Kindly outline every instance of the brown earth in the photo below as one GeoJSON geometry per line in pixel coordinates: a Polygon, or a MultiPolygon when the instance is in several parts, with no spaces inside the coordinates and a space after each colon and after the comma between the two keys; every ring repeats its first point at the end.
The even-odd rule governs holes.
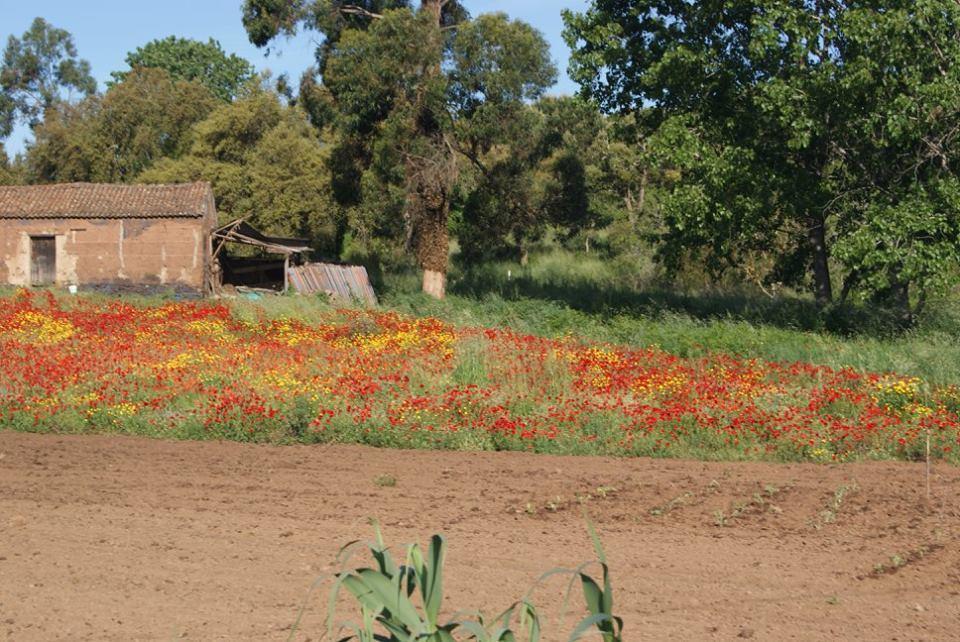
{"type": "MultiPolygon", "coordinates": [[[[591,549],[579,505],[585,503],[598,525],[613,568],[617,612],[626,620],[625,640],[960,640],[960,470],[936,464],[932,481],[933,501],[927,506],[923,464],[877,463],[828,466],[713,463],[643,459],[567,458],[508,453],[407,452],[350,447],[284,447],[172,442],[112,436],[41,436],[0,431],[0,640],[284,639],[313,580],[331,570],[340,545],[372,534],[366,517],[379,516],[390,542],[424,541],[435,531],[448,536],[447,608],[494,610],[523,595],[544,571],[591,559],[591,549]],[[382,474],[396,478],[393,488],[374,482],[382,474]]],[[[319,639],[324,629],[325,594],[313,594],[297,639],[319,639]]],[[[560,610],[564,580],[556,577],[534,591],[536,601],[554,619],[560,610]]],[[[548,640],[567,639],[556,625],[550,618],[548,640]]]]}

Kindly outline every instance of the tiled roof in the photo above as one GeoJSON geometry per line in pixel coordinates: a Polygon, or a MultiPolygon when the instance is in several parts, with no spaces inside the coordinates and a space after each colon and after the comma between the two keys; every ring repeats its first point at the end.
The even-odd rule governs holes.
{"type": "Polygon", "coordinates": [[[29,186],[0,186],[0,218],[144,218],[201,217],[207,214],[211,188],[208,182],[158,185],[143,185],[76,183],[29,186]]]}

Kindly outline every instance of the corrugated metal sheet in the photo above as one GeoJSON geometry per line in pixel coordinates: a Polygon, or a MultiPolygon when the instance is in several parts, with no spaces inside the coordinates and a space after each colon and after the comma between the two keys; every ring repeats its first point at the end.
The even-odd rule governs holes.
{"type": "Polygon", "coordinates": [[[288,268],[289,285],[302,294],[325,293],[332,297],[347,301],[358,300],[370,305],[376,305],[377,299],[365,268],[361,266],[353,266],[319,263],[312,263],[304,265],[288,268]]]}

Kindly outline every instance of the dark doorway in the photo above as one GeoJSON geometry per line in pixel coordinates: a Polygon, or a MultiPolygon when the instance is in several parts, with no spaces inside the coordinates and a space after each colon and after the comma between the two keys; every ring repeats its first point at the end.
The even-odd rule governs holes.
{"type": "Polygon", "coordinates": [[[56,277],[56,248],[54,236],[36,236],[31,238],[31,253],[30,257],[31,273],[31,285],[36,286],[50,285],[55,283],[56,277]]]}

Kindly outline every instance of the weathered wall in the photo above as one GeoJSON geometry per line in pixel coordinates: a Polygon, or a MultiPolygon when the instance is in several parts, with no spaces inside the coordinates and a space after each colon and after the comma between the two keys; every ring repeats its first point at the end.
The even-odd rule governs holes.
{"type": "Polygon", "coordinates": [[[12,285],[30,285],[30,237],[36,235],[54,235],[56,240],[57,285],[95,285],[112,284],[175,285],[200,290],[203,286],[204,267],[207,253],[206,222],[200,218],[171,219],[0,219],[0,282],[12,285]]]}

